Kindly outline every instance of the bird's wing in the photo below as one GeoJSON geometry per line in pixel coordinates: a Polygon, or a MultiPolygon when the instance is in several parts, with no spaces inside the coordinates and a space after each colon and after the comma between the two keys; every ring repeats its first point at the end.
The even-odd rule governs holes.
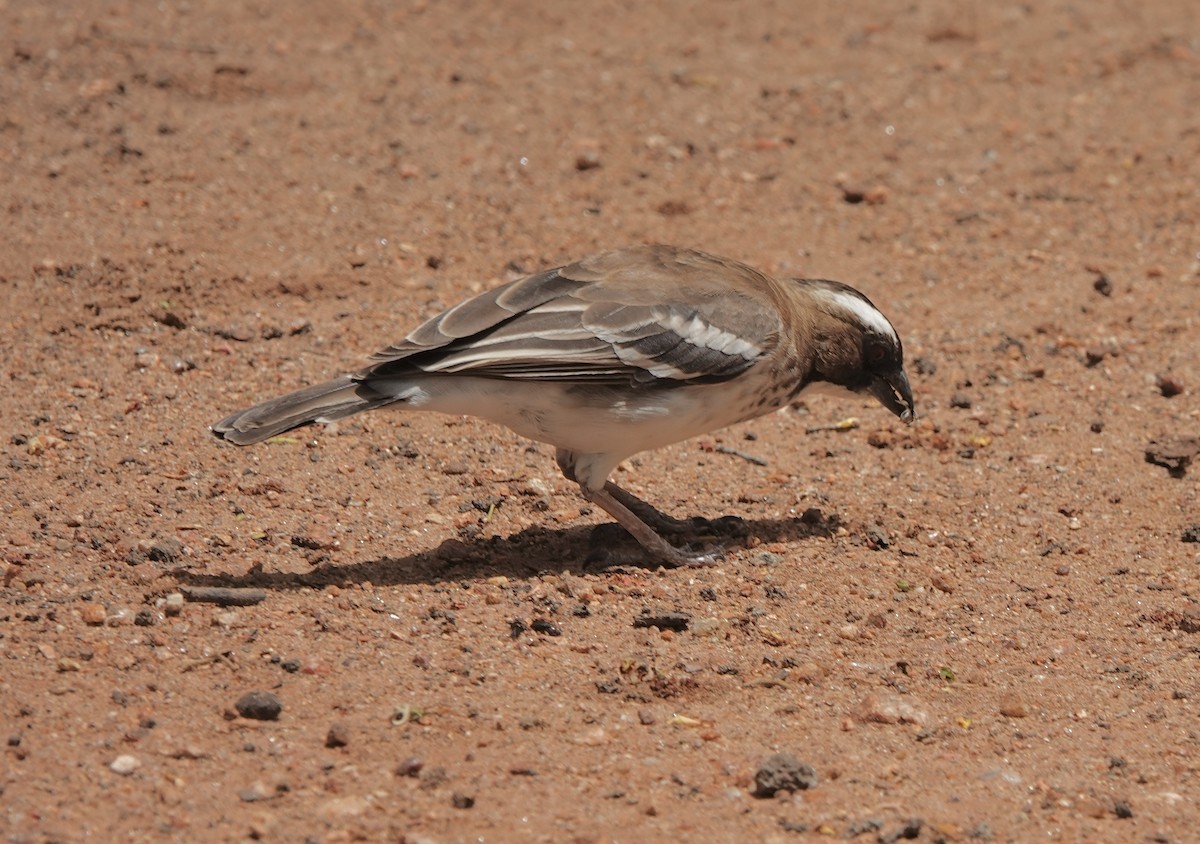
{"type": "Polygon", "coordinates": [[[487,377],[612,383],[721,381],[736,376],[776,346],[781,325],[771,279],[744,265],[692,251],[659,246],[634,248],[596,255],[571,265],[530,276],[473,297],[425,322],[400,342],[374,355],[374,365],[355,376],[362,381],[414,371],[470,374],[487,377]]]}

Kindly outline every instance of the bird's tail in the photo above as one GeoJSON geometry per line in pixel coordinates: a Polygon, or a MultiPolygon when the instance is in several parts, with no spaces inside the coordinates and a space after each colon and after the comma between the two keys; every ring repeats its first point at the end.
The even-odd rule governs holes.
{"type": "Polygon", "coordinates": [[[399,399],[394,395],[383,395],[347,376],[342,376],[326,382],[298,390],[237,412],[212,425],[211,429],[215,435],[238,445],[247,445],[259,442],[305,424],[313,422],[329,422],[388,404],[399,399]]]}

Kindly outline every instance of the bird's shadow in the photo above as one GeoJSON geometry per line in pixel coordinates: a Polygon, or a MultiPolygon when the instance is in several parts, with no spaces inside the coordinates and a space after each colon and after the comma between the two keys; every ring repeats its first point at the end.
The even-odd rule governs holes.
{"type": "MultiPolygon", "coordinates": [[[[434,584],[496,576],[524,579],[543,574],[598,572],[628,563],[652,570],[660,564],[647,556],[629,535],[615,525],[604,524],[555,529],[533,526],[508,536],[469,541],[452,538],[431,550],[399,557],[386,556],[347,564],[321,562],[306,572],[268,571],[259,567],[243,574],[216,573],[179,569],[172,576],[183,586],[253,587],[275,591],[368,583],[388,586],[434,584]]],[[[720,526],[720,532],[699,534],[693,541],[693,546],[723,546],[728,561],[748,560],[764,552],[746,543],[749,536],[762,543],[775,542],[794,543],[814,537],[830,537],[842,522],[835,516],[814,518],[811,512],[801,517],[785,519],[734,520],[720,526]]]]}

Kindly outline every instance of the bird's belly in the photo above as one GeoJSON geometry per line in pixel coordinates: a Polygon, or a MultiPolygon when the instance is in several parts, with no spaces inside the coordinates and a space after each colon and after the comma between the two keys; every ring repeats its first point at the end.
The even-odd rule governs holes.
{"type": "Polygon", "coordinates": [[[787,403],[787,391],[764,395],[759,391],[743,391],[728,384],[698,385],[659,389],[632,390],[550,382],[528,382],[456,376],[430,380],[422,385],[426,396],[410,403],[414,408],[477,416],[503,425],[528,438],[580,453],[607,453],[626,456],[676,442],[770,412],[787,403]]]}

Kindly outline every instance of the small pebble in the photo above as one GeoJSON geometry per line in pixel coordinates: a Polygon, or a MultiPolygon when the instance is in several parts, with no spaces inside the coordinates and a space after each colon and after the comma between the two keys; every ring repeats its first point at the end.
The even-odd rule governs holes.
{"type": "Polygon", "coordinates": [[[251,691],[241,696],[235,703],[235,707],[239,715],[245,718],[257,720],[277,720],[282,710],[282,704],[278,697],[269,692],[261,691],[251,691]]]}
{"type": "Polygon", "coordinates": [[[129,776],[141,766],[140,760],[131,755],[121,755],[112,761],[109,766],[112,771],[122,776],[129,776]]]}
{"type": "Polygon", "coordinates": [[[80,610],[82,619],[86,624],[93,625],[100,625],[104,623],[107,617],[107,612],[104,606],[98,603],[89,601],[84,603],[80,610]]]}
{"type": "Polygon", "coordinates": [[[401,776],[414,778],[419,776],[424,766],[424,762],[420,757],[412,756],[403,760],[397,767],[395,771],[396,775],[401,776]]]}
{"type": "Polygon", "coordinates": [[[1009,695],[1001,699],[998,710],[1001,715],[1010,718],[1024,718],[1028,716],[1028,709],[1025,703],[1021,699],[1014,695],[1009,695]]]}
{"type": "Polygon", "coordinates": [[[817,784],[816,772],[811,766],[804,764],[788,753],[778,753],[769,757],[755,773],[755,797],[764,798],[774,797],[778,792],[785,790],[792,792],[809,789],[817,784]]]}
{"type": "Polygon", "coordinates": [[[1156,379],[1157,386],[1162,396],[1168,398],[1172,398],[1183,393],[1185,389],[1183,383],[1177,376],[1172,373],[1164,373],[1158,375],[1156,379]]]}
{"type": "Polygon", "coordinates": [[[328,748],[338,748],[347,746],[349,742],[349,731],[345,724],[339,722],[335,722],[330,726],[325,739],[325,746],[328,748]]]}

